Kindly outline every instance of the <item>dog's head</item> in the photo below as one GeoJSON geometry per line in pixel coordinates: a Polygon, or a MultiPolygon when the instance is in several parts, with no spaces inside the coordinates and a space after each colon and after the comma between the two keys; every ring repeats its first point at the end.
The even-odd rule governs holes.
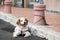
{"type": "Polygon", "coordinates": [[[18,25],[27,25],[28,23],[28,19],[23,17],[21,18],[19,18],[16,23],[18,25]]]}

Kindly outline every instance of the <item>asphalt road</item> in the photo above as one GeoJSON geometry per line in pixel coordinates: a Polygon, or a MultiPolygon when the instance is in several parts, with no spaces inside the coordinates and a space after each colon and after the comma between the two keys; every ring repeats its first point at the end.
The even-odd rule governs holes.
{"type": "Polygon", "coordinates": [[[11,24],[0,19],[0,40],[46,40],[48,39],[37,37],[38,36],[33,36],[33,35],[29,37],[25,38],[22,36],[21,35],[16,38],[14,38],[12,37],[13,33],[12,35],[14,28],[15,27],[11,24]]]}

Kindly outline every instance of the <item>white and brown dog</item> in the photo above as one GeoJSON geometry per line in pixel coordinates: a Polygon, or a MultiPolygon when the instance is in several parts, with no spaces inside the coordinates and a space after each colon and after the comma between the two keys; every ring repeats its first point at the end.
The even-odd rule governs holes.
{"type": "Polygon", "coordinates": [[[30,32],[28,30],[28,20],[26,18],[22,17],[23,18],[19,18],[16,23],[18,25],[15,29],[13,35],[13,37],[16,37],[20,34],[25,34],[24,38],[25,37],[31,36],[30,32]]]}

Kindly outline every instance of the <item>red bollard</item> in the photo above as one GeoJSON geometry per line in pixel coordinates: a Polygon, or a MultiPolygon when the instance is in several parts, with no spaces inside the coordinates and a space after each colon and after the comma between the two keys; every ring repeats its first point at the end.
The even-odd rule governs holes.
{"type": "Polygon", "coordinates": [[[34,22],[32,23],[40,25],[45,25],[46,24],[45,17],[45,12],[44,12],[46,8],[46,5],[40,4],[36,4],[38,5],[34,5],[34,22]]]}
{"type": "Polygon", "coordinates": [[[4,6],[4,12],[7,13],[11,13],[11,10],[12,2],[8,1],[5,1],[4,6]]]}

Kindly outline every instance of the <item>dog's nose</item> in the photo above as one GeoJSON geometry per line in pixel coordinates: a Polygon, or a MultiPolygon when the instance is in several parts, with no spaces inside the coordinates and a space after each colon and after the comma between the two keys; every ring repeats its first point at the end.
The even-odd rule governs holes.
{"type": "Polygon", "coordinates": [[[25,25],[25,22],[24,23],[25,25]]]}

